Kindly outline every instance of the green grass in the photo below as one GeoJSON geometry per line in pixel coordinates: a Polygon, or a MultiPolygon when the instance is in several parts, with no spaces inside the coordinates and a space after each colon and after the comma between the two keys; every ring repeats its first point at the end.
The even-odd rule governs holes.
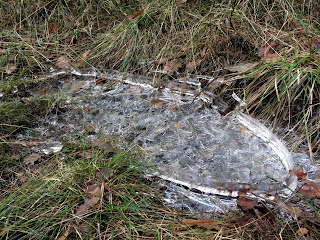
{"type": "Polygon", "coordinates": [[[141,166],[132,164],[133,156],[123,153],[108,159],[107,154],[86,146],[73,145],[58,155],[53,163],[39,175],[32,178],[15,192],[7,196],[0,204],[1,218],[6,217],[0,223],[0,238],[19,239],[49,239],[59,237],[68,230],[72,239],[101,236],[110,237],[147,235],[155,239],[157,231],[157,225],[161,221],[168,224],[169,219],[174,220],[166,209],[155,211],[157,199],[151,195],[150,187],[142,183],[141,166]],[[88,197],[86,186],[93,184],[104,185],[104,190],[100,202],[101,206],[80,217],[75,216],[77,209],[88,197]],[[103,169],[113,169],[114,174],[109,178],[102,174],[97,177],[97,173],[103,169]],[[91,231],[85,232],[78,229],[81,223],[86,223],[91,231]],[[90,159],[80,156],[86,151],[90,151],[94,156],[90,159]]]}

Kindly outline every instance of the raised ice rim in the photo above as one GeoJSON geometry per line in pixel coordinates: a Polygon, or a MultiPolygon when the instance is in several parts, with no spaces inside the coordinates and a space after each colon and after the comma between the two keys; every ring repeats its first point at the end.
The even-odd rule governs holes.
{"type": "MultiPolygon", "coordinates": [[[[297,178],[293,172],[294,163],[291,154],[288,150],[286,146],[280,141],[276,135],[271,132],[271,131],[258,121],[248,115],[236,110],[234,113],[239,122],[246,127],[251,131],[258,137],[265,141],[266,144],[278,155],[281,160],[283,165],[288,172],[288,176],[286,180],[282,184],[284,185],[281,191],[284,195],[289,195],[296,189],[297,185],[297,178]]],[[[195,189],[200,191],[204,193],[211,194],[234,197],[239,196],[239,190],[222,189],[211,187],[206,187],[174,178],[174,177],[163,175],[158,175],[158,177],[176,184],[182,185],[191,189],[195,189]]],[[[255,189],[253,185],[252,191],[259,191],[259,189],[255,189]]],[[[247,193],[250,194],[250,189],[248,189],[247,193]]],[[[240,189],[242,184],[238,183],[240,189]]]]}

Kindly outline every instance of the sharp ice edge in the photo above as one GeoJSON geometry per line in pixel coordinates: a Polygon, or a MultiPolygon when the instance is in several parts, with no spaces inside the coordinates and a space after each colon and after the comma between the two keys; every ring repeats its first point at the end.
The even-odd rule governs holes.
{"type": "MultiPolygon", "coordinates": [[[[239,111],[238,111],[236,115],[239,121],[259,137],[265,141],[280,158],[283,164],[287,171],[293,170],[294,164],[292,157],[290,153],[286,147],[270,130],[256,120],[249,116],[239,111]]],[[[292,190],[295,190],[297,186],[297,177],[292,172],[284,184],[292,190]]],[[[291,194],[291,191],[288,189],[284,189],[283,192],[287,194],[291,194]]]]}
{"type": "Polygon", "coordinates": [[[190,189],[195,189],[200,191],[204,193],[211,194],[227,196],[236,197],[239,195],[239,192],[237,191],[219,190],[212,187],[204,187],[194,184],[188,183],[184,181],[178,180],[178,179],[163,175],[159,175],[159,177],[165,180],[178,184],[188,187],[190,189]]]}

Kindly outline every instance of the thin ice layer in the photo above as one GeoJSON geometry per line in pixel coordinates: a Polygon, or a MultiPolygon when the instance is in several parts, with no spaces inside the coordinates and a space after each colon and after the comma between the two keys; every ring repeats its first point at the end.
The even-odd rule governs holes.
{"type": "Polygon", "coordinates": [[[168,89],[153,88],[144,81],[140,84],[138,79],[133,79],[128,76],[120,80],[114,76],[105,76],[109,82],[115,81],[110,88],[109,84],[95,86],[94,79],[86,79],[86,89],[68,93],[68,89],[78,83],[80,79],[75,79],[65,83],[61,88],[80,109],[89,109],[85,111],[74,110],[75,104],[71,105],[70,111],[55,122],[65,133],[73,135],[82,131],[84,125],[91,124],[106,135],[113,135],[122,140],[126,146],[140,146],[145,153],[145,161],[152,167],[148,173],[159,176],[173,182],[208,193],[236,196],[239,190],[249,191],[256,190],[267,192],[283,189],[281,184],[285,183],[295,189],[295,179],[288,175],[293,164],[290,156],[285,156],[271,146],[277,146],[284,153],[289,154],[284,145],[268,130],[248,116],[244,114],[235,113],[222,118],[215,108],[203,108],[201,99],[194,100],[192,95],[181,96],[174,94],[168,89]],[[259,131],[265,131],[266,135],[259,135],[259,131]]]}

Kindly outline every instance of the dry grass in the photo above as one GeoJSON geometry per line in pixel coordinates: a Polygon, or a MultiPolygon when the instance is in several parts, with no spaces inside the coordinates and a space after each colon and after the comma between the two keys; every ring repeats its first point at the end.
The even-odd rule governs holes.
{"type": "MultiPolygon", "coordinates": [[[[248,111],[281,125],[295,128],[296,132],[301,135],[301,140],[291,144],[296,146],[304,142],[309,146],[310,155],[320,150],[319,72],[319,56],[318,45],[311,43],[319,40],[319,28],[320,6],[318,1],[279,1],[223,0],[219,1],[199,0],[130,1],[112,0],[67,0],[61,1],[43,0],[5,1],[0,2],[1,27],[0,38],[0,94],[4,94],[7,99],[1,98],[0,106],[4,111],[8,100],[23,98],[22,90],[38,83],[26,83],[23,77],[46,72],[52,67],[56,68],[56,61],[59,56],[67,56],[76,68],[98,67],[138,73],[146,75],[153,71],[176,71],[180,73],[192,73],[223,77],[233,83],[212,91],[229,99],[233,90],[246,101],[248,111]],[[244,73],[231,74],[224,68],[244,62],[259,62],[255,67],[244,73]],[[271,61],[261,61],[258,53],[264,45],[271,46],[277,57],[271,61]],[[17,87],[18,93],[10,94],[17,87]]],[[[75,154],[67,152],[67,159],[76,159],[79,165],[73,166],[66,160],[66,167],[61,171],[54,165],[54,173],[47,173],[30,180],[17,192],[7,192],[0,205],[0,213],[1,238],[6,239],[41,239],[56,238],[67,232],[70,239],[87,238],[179,239],[301,239],[305,237],[318,238],[318,221],[307,215],[294,217],[293,211],[288,220],[278,218],[274,209],[263,207],[239,215],[213,220],[220,228],[207,229],[197,226],[190,227],[181,220],[187,216],[176,216],[154,198],[154,188],[145,196],[135,195],[133,189],[143,193],[147,185],[134,181],[139,171],[125,175],[120,175],[128,167],[124,164],[117,181],[110,181],[109,185],[115,205],[105,200],[103,206],[91,212],[82,220],[75,219],[74,214],[78,206],[84,201],[86,192],[84,182],[89,181],[99,181],[91,174],[98,169],[94,166],[86,167],[84,158],[78,159],[79,147],[74,147],[75,154]],[[87,223],[90,228],[89,234],[80,230],[80,223],[87,223]],[[300,236],[297,230],[305,227],[309,233],[300,236]]],[[[20,122],[10,122],[5,116],[1,126],[1,152],[10,153],[4,142],[9,141],[13,130],[32,125],[31,119],[23,117],[31,114],[22,110],[20,122]]],[[[104,167],[101,155],[94,161],[98,167],[104,167]]],[[[5,157],[6,165],[10,160],[10,154],[5,157]]]]}
{"type": "Polygon", "coordinates": [[[276,123],[294,125],[302,135],[301,142],[305,140],[309,144],[310,152],[319,150],[319,72],[317,45],[308,44],[310,39],[319,39],[319,3],[315,1],[297,1],[293,2],[279,1],[273,2],[243,0],[239,1],[202,1],[198,0],[178,1],[84,1],[35,1],[28,0],[12,4],[2,0],[0,12],[4,19],[1,23],[0,44],[1,53],[0,62],[3,79],[10,66],[15,66],[14,75],[21,75],[45,72],[51,67],[55,67],[57,56],[67,56],[77,68],[95,67],[108,68],[145,74],[155,71],[169,70],[217,76],[223,76],[228,72],[223,68],[245,62],[259,61],[258,52],[266,44],[272,47],[279,58],[270,63],[263,61],[254,69],[241,77],[234,77],[235,83],[233,87],[240,88],[238,94],[245,98],[251,112],[260,113],[262,117],[271,119],[276,123]],[[272,105],[267,108],[263,107],[266,101],[272,105]],[[245,84],[241,84],[241,79],[246,79],[245,84]],[[297,120],[301,120],[298,125],[297,120]]]}

